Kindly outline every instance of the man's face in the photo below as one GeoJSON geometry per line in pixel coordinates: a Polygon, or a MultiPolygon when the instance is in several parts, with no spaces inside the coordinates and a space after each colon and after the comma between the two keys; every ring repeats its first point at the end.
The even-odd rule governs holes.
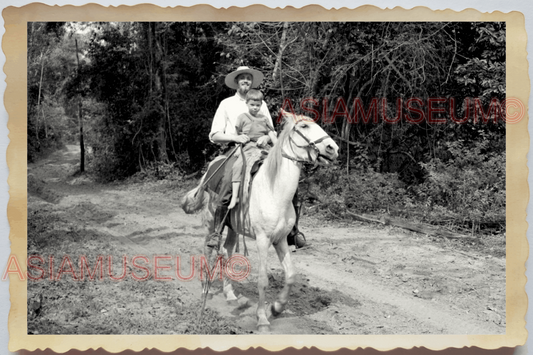
{"type": "Polygon", "coordinates": [[[252,116],[256,116],[258,113],[261,107],[262,103],[260,100],[248,100],[246,103],[248,107],[249,111],[252,116]]]}
{"type": "Polygon", "coordinates": [[[245,95],[250,89],[253,81],[253,77],[251,74],[247,73],[243,73],[243,74],[238,75],[235,80],[238,86],[238,91],[241,95],[245,95]]]}

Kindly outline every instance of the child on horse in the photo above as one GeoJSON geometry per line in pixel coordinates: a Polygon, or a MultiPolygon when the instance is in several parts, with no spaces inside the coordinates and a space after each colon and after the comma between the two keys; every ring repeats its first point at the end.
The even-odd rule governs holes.
{"type": "Polygon", "coordinates": [[[246,104],[249,111],[238,116],[235,129],[238,135],[246,135],[250,140],[242,148],[243,155],[239,154],[233,166],[232,187],[232,198],[227,209],[232,209],[236,204],[238,200],[238,196],[242,175],[244,160],[249,161],[249,157],[254,155],[259,150],[267,148],[269,146],[259,146],[258,139],[266,135],[269,136],[273,145],[277,139],[277,135],[274,129],[265,116],[260,113],[260,109],[263,101],[263,95],[259,90],[250,89],[246,95],[246,104]]]}

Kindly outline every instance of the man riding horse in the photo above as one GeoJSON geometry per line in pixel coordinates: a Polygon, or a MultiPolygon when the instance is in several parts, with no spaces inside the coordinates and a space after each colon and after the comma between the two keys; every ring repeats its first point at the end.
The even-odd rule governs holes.
{"type": "MultiPolygon", "coordinates": [[[[245,135],[238,135],[236,129],[237,116],[249,111],[245,99],[246,95],[251,88],[255,88],[259,86],[263,80],[264,76],[260,71],[245,66],[241,66],[226,76],[225,81],[226,86],[237,91],[235,95],[225,99],[221,102],[215,114],[209,136],[210,140],[215,143],[222,144],[227,144],[230,149],[237,144],[246,144],[250,139],[245,135]]],[[[233,155],[226,160],[224,168],[224,177],[220,186],[219,196],[221,196],[219,204],[215,212],[215,225],[221,225],[226,217],[231,196],[231,185],[232,167],[237,157],[233,155]]],[[[298,228],[298,222],[300,209],[298,199],[296,193],[293,203],[296,213],[296,222],[294,227],[288,237],[289,245],[297,244],[297,248],[305,245],[305,241],[300,238],[296,241],[296,237],[299,233],[298,228]]],[[[259,112],[266,117],[271,126],[273,126],[272,119],[269,111],[265,102],[263,101],[259,112]]],[[[218,233],[214,233],[207,243],[208,246],[214,246],[218,245],[221,235],[218,233]]],[[[270,143],[270,137],[267,135],[259,138],[257,142],[258,147],[264,146],[270,143]]],[[[228,149],[225,154],[230,153],[228,149]]]]}
{"type": "MultiPolygon", "coordinates": [[[[190,214],[202,211],[204,224],[208,231],[203,249],[209,265],[214,265],[214,258],[220,259],[221,255],[227,253],[228,261],[232,258],[238,244],[238,233],[254,240],[257,248],[257,283],[258,297],[256,314],[258,332],[270,331],[270,318],[278,316],[287,308],[291,289],[296,281],[296,272],[291,260],[291,253],[287,238],[296,221],[296,211],[291,201],[296,193],[301,171],[304,163],[328,166],[338,158],[339,147],[331,137],[311,118],[282,111],[285,122],[275,144],[269,152],[264,162],[258,169],[249,189],[244,190],[249,198],[245,198],[228,213],[229,227],[223,246],[218,240],[218,248],[212,247],[208,244],[212,235],[221,233],[221,226],[216,226],[214,213],[220,204],[218,191],[207,187],[210,177],[215,175],[208,172],[202,176],[198,186],[188,192],[182,197],[180,204],[185,213],[190,214]],[[275,250],[284,272],[284,285],[272,303],[268,303],[267,290],[269,283],[269,263],[268,252],[272,246],[275,250]],[[223,252],[215,254],[215,250],[223,252]]],[[[222,289],[227,303],[238,300],[229,275],[224,275],[222,289]]],[[[207,301],[211,280],[203,280],[202,301],[202,313],[207,301]]],[[[216,158],[209,168],[213,169],[216,164],[225,158],[216,158]]],[[[222,171],[216,168],[215,174],[222,171]]]]}

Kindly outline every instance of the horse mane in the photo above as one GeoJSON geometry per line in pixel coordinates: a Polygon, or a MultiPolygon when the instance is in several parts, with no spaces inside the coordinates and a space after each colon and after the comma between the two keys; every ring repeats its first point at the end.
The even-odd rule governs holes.
{"type": "Polygon", "coordinates": [[[278,137],[277,143],[273,146],[264,162],[263,167],[266,171],[266,175],[269,181],[271,188],[275,179],[278,175],[280,171],[282,159],[282,148],[289,137],[289,135],[296,122],[295,121],[294,117],[288,116],[283,116],[284,120],[284,126],[282,131],[278,137]]]}

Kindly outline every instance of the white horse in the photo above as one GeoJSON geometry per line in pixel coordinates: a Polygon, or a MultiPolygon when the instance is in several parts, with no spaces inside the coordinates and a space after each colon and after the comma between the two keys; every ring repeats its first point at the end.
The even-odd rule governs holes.
{"type": "MultiPolygon", "coordinates": [[[[285,273],[285,284],[271,308],[272,315],[277,316],[283,311],[287,303],[291,287],[295,280],[295,273],[287,240],[287,236],[295,224],[296,216],[292,201],[298,186],[299,177],[303,163],[317,163],[326,165],[332,163],[338,156],[339,147],[314,120],[304,116],[291,114],[283,111],[285,126],[265,161],[256,174],[251,187],[248,201],[243,201],[230,211],[229,216],[230,225],[224,246],[230,259],[237,240],[237,233],[255,239],[260,261],[258,283],[259,300],[257,310],[258,323],[257,328],[261,332],[270,330],[270,324],[267,318],[265,299],[268,284],[267,267],[267,254],[270,244],[274,246],[285,273]]],[[[193,213],[203,208],[206,213],[204,219],[209,231],[208,236],[215,231],[214,221],[215,197],[212,193],[206,191],[203,183],[205,174],[198,187],[187,193],[181,201],[182,207],[186,213],[193,213]]],[[[236,299],[231,283],[225,277],[224,282],[224,293],[228,302],[236,299]]],[[[205,245],[206,257],[210,251],[205,245]]]]}

